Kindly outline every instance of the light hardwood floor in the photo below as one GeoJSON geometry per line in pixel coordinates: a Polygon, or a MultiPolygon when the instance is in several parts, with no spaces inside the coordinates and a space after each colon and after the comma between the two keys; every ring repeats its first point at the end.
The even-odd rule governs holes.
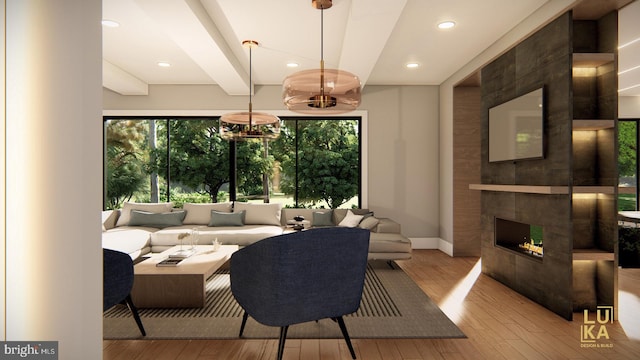
{"type": "MultiPolygon", "coordinates": [[[[640,359],[640,269],[622,269],[619,274],[619,321],[605,326],[610,339],[599,338],[598,344],[612,344],[613,348],[582,348],[580,328],[583,324],[583,314],[575,314],[573,322],[567,321],[479,272],[479,258],[461,257],[452,258],[436,250],[415,250],[412,259],[397,262],[462,330],[469,337],[465,339],[353,339],[358,359],[491,359],[640,359]]],[[[277,340],[125,340],[105,341],[103,355],[105,360],[124,359],[199,359],[276,359],[277,340]]],[[[283,359],[351,359],[343,339],[318,340],[314,339],[302,340],[288,339],[283,359]]]]}

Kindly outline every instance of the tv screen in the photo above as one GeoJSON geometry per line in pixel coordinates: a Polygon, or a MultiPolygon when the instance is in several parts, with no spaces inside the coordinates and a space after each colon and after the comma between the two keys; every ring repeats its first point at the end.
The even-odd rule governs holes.
{"type": "Polygon", "coordinates": [[[540,159],[544,157],[544,148],[543,87],[535,90],[489,109],[489,162],[510,161],[528,159],[540,159]]]}

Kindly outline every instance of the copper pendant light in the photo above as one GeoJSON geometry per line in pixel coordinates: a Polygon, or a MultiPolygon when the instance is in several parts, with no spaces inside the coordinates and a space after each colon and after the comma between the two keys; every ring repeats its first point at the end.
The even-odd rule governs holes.
{"type": "Polygon", "coordinates": [[[312,6],[321,11],[321,54],[320,69],[304,70],[286,77],[283,83],[283,101],[289,110],[299,113],[310,114],[338,114],[356,110],[361,100],[361,83],[357,76],[349,72],[336,69],[325,69],[323,54],[323,10],[332,7],[332,0],[312,0],[312,6]]]}
{"type": "Polygon", "coordinates": [[[249,48],[249,107],[248,112],[244,112],[228,113],[221,116],[220,119],[219,133],[224,139],[231,140],[256,139],[273,139],[278,137],[280,132],[280,120],[277,116],[265,113],[257,112],[253,112],[252,107],[252,73],[251,69],[252,59],[252,48],[259,46],[258,42],[253,40],[243,40],[242,45],[249,48]]]}

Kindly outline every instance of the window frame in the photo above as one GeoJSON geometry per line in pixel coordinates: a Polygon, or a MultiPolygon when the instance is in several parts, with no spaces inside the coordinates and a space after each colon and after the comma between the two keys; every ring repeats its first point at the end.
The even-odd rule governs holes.
{"type": "MultiPolygon", "coordinates": [[[[359,165],[360,169],[359,190],[358,200],[360,208],[368,208],[368,115],[367,111],[357,110],[347,114],[315,116],[300,115],[289,111],[267,111],[285,120],[292,120],[296,119],[303,120],[315,119],[324,120],[338,119],[359,120],[359,165]]],[[[119,111],[115,110],[108,111],[104,110],[103,115],[103,154],[106,154],[106,121],[110,119],[148,120],[153,119],[159,120],[168,119],[173,119],[214,118],[218,118],[222,115],[229,112],[235,112],[238,110],[212,110],[208,111],[188,110],[156,110],[152,111],[138,110],[119,111]]],[[[106,204],[106,159],[103,155],[103,208],[106,204]]]]}

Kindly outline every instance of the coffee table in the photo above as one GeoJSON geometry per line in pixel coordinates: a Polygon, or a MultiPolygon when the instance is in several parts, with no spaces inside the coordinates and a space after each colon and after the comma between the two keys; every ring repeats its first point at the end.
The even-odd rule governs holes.
{"type": "Polygon", "coordinates": [[[157,254],[151,254],[150,258],[139,263],[134,266],[134,282],[131,294],[134,304],[141,308],[173,308],[204,307],[206,295],[205,287],[207,279],[217,270],[230,259],[231,255],[240,248],[236,245],[222,245],[217,251],[213,251],[213,245],[197,245],[195,254],[185,259],[176,266],[170,267],[159,267],[155,265],[178,250],[181,246],[176,246],[157,254]]]}

